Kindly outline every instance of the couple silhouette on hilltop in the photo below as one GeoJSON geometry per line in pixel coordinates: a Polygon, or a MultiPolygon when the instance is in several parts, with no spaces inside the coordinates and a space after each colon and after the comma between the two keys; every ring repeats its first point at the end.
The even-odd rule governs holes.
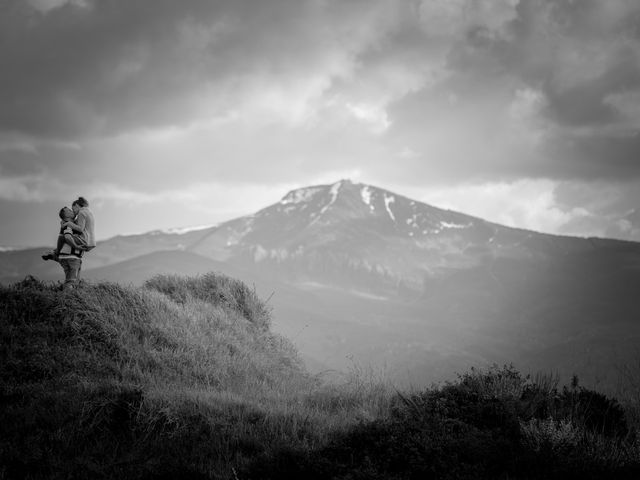
{"type": "Polygon", "coordinates": [[[82,257],[85,252],[89,251],[95,247],[95,236],[94,229],[95,223],[93,214],[89,208],[89,202],[82,196],[72,202],[71,208],[65,206],[59,212],[61,224],[56,248],[42,255],[43,260],[52,260],[61,264],[65,274],[64,289],[74,288],[78,281],[82,263],[82,257]]]}

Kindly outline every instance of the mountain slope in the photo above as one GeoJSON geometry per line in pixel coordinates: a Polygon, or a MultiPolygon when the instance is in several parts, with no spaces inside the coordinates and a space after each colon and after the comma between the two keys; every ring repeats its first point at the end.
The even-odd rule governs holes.
{"type": "MultiPolygon", "coordinates": [[[[522,369],[553,369],[567,376],[577,372],[588,382],[615,385],[618,366],[634,362],[636,346],[640,340],[640,308],[635,299],[640,283],[640,243],[556,236],[502,226],[471,216],[430,206],[373,186],[343,182],[293,190],[280,201],[253,214],[209,228],[185,232],[157,232],[108,240],[88,255],[83,268],[85,278],[141,283],[146,276],[162,271],[193,275],[209,270],[226,272],[254,286],[274,306],[276,330],[294,341],[304,357],[319,370],[334,369],[345,371],[353,363],[383,368],[397,381],[421,384],[448,378],[469,366],[494,362],[513,362],[522,369]]],[[[59,278],[61,273],[51,269],[43,278],[59,278]]],[[[19,262],[14,262],[12,272],[19,272],[19,262]]]]}
{"type": "MultiPolygon", "coordinates": [[[[512,258],[551,262],[556,256],[605,248],[623,248],[634,243],[602,239],[589,239],[555,236],[501,226],[461,213],[440,209],[373,186],[357,184],[344,180],[334,184],[309,187],[291,191],[279,202],[248,216],[238,218],[213,227],[184,231],[155,231],[140,235],[120,236],[104,241],[85,258],[85,271],[113,264],[157,251],[185,250],[231,265],[255,267],[294,280],[325,278],[332,282],[360,283],[371,288],[396,288],[400,282],[403,287],[421,292],[426,279],[442,276],[452,269],[468,268],[484,264],[496,258],[512,258]]],[[[55,275],[56,268],[39,260],[40,250],[0,252],[1,281],[14,281],[28,274],[49,278],[55,275]]]]}
{"type": "Polygon", "coordinates": [[[441,277],[453,270],[470,268],[489,263],[496,258],[524,259],[533,261],[552,262],[556,256],[589,251],[601,248],[620,248],[625,242],[555,236],[501,226],[465,214],[441,209],[371,186],[342,181],[335,184],[304,188],[290,192],[279,202],[252,215],[231,221],[210,230],[185,249],[213,258],[240,265],[258,265],[261,270],[268,270],[293,280],[318,279],[350,285],[358,283],[369,288],[397,291],[398,286],[417,292],[423,292],[426,279],[441,277]]]}
{"type": "Polygon", "coordinates": [[[351,360],[385,369],[396,381],[422,384],[445,378],[474,364],[511,361],[526,369],[552,369],[567,377],[576,372],[588,383],[614,386],[616,367],[632,360],[640,337],[640,309],[633,298],[640,285],[640,244],[613,240],[554,236],[496,225],[478,218],[429,206],[375,187],[343,181],[335,184],[294,190],[276,204],[213,229],[187,249],[206,255],[222,254],[227,265],[237,265],[286,284],[300,293],[283,295],[277,289],[272,301],[283,333],[294,339],[299,349],[332,368],[344,369],[351,360]]]}

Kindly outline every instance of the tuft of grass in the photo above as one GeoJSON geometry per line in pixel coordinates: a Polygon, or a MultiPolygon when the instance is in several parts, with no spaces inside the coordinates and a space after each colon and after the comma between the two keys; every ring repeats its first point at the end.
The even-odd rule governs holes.
{"type": "Polygon", "coordinates": [[[194,277],[185,277],[164,274],[155,276],[145,282],[145,287],[165,294],[175,302],[183,304],[195,299],[226,308],[240,313],[249,321],[260,328],[267,330],[270,325],[270,311],[266,304],[259,298],[254,290],[249,289],[247,285],[240,281],[214,272],[210,272],[203,275],[194,277]]]}

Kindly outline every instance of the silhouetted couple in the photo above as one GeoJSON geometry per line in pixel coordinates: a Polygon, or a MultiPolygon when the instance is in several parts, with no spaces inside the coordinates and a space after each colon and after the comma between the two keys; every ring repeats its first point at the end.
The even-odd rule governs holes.
{"type": "Polygon", "coordinates": [[[56,249],[41,256],[45,260],[53,260],[59,262],[65,273],[65,279],[64,288],[74,288],[78,281],[82,263],[82,255],[95,247],[94,219],[93,214],[89,209],[89,203],[84,197],[80,197],[72,203],[72,208],[64,207],[59,211],[61,223],[56,249]]]}

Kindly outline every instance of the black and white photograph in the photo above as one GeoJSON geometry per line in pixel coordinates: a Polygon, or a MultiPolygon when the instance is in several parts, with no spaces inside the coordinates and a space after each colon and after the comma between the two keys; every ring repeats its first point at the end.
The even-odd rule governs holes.
{"type": "Polygon", "coordinates": [[[457,480],[640,479],[640,0],[0,0],[0,480],[90,479],[143,480],[457,480]]]}

